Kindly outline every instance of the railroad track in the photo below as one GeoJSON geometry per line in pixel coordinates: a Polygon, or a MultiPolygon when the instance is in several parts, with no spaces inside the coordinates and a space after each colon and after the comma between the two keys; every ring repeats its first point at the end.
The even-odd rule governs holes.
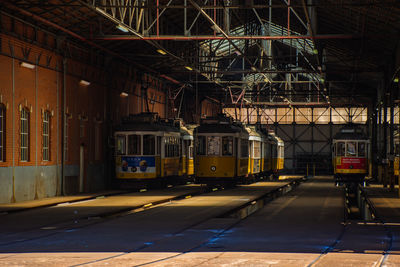
{"type": "MultiPolygon", "coordinates": [[[[233,223],[230,224],[213,235],[205,241],[181,252],[175,255],[154,261],[141,264],[134,266],[144,266],[169,260],[194,251],[199,248],[203,247],[213,242],[252,214],[261,209],[271,201],[277,198],[285,195],[299,186],[301,182],[306,181],[303,179],[296,179],[288,184],[278,187],[256,198],[230,210],[228,212],[224,212],[216,216],[211,217],[198,221],[179,230],[174,232],[171,236],[179,236],[184,232],[202,224],[213,218],[236,218],[233,223]]],[[[113,259],[133,253],[142,251],[156,243],[162,241],[158,239],[156,240],[150,240],[143,245],[129,251],[114,256],[83,263],[73,266],[82,266],[97,263],[108,260],[113,259]]]]}
{"type": "Polygon", "coordinates": [[[393,233],[384,221],[377,215],[376,210],[373,205],[364,192],[362,187],[359,185],[355,187],[349,186],[345,186],[344,207],[344,214],[342,224],[342,229],[334,242],[329,246],[308,265],[310,267],[320,264],[323,260],[330,252],[334,252],[337,248],[338,244],[342,242],[346,234],[351,234],[352,226],[356,227],[365,225],[383,227],[383,231],[386,235],[381,243],[386,245],[382,251],[382,255],[375,266],[379,266],[381,267],[385,266],[385,262],[391,250],[393,241],[393,233]],[[367,215],[366,212],[370,212],[367,215]]]}

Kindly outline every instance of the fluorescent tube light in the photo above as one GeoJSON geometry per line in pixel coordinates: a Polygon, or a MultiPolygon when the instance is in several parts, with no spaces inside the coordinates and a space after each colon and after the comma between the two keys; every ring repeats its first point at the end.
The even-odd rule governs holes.
{"type": "Polygon", "coordinates": [[[157,49],[156,51],[161,54],[164,55],[168,54],[163,50],[161,49],[157,49]]]}
{"type": "Polygon", "coordinates": [[[87,86],[91,85],[89,84],[91,83],[85,80],[81,80],[80,83],[80,85],[87,86]]]}
{"type": "Polygon", "coordinates": [[[116,28],[123,32],[128,33],[129,31],[127,28],[120,24],[116,26],[116,28]]]}
{"type": "Polygon", "coordinates": [[[21,62],[20,65],[22,67],[28,68],[31,69],[35,69],[35,65],[25,62],[21,62]]]}

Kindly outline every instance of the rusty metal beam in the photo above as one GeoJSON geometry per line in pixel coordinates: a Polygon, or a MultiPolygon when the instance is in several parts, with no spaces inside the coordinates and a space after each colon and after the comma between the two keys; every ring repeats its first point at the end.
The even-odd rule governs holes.
{"type": "Polygon", "coordinates": [[[174,36],[170,35],[158,36],[148,36],[140,37],[125,35],[113,35],[94,37],[93,40],[145,40],[161,40],[184,41],[212,40],[272,40],[295,39],[351,39],[357,39],[361,38],[361,36],[350,34],[325,34],[313,36],[309,35],[292,35],[270,36],[257,36],[253,35],[249,36],[233,36],[229,35],[223,36],[205,35],[193,36],[186,36],[180,35],[174,36]]]}
{"type": "MultiPolygon", "coordinates": [[[[24,15],[32,18],[38,21],[54,28],[62,31],[81,41],[86,43],[93,47],[106,52],[111,55],[122,59],[128,63],[135,65],[140,68],[149,72],[158,74],[158,72],[141,64],[131,61],[124,57],[120,55],[89,40],[84,37],[69,30],[61,26],[41,17],[21,8],[7,2],[2,3],[9,8],[17,11],[24,15]]],[[[175,83],[182,84],[169,76],[163,75],[162,77],[166,79],[175,83]]]]}

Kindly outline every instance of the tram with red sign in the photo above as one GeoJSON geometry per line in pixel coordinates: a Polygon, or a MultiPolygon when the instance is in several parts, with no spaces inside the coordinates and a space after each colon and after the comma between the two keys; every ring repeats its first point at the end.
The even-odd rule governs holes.
{"type": "Polygon", "coordinates": [[[370,142],[368,138],[360,127],[356,125],[348,125],[344,127],[334,136],[332,146],[332,156],[335,184],[350,183],[364,183],[365,178],[368,174],[370,161],[370,142]]]}

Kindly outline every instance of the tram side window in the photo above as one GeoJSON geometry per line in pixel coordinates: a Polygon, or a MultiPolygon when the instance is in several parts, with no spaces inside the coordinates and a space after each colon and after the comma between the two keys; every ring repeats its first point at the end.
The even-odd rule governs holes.
{"type": "Polygon", "coordinates": [[[241,156],[242,158],[250,156],[248,154],[248,151],[249,143],[247,139],[241,139],[241,156]]]}
{"type": "Polygon", "coordinates": [[[193,142],[191,139],[189,142],[189,153],[188,154],[190,159],[194,158],[193,157],[193,142]]]}
{"type": "Polygon", "coordinates": [[[116,138],[116,154],[119,155],[125,155],[126,153],[126,137],[123,135],[118,135],[116,138]]]}
{"type": "Polygon", "coordinates": [[[208,143],[207,150],[207,154],[210,155],[220,155],[220,137],[209,136],[208,138],[207,136],[207,145],[208,143]]]}
{"type": "Polygon", "coordinates": [[[366,146],[364,142],[359,142],[358,145],[358,156],[361,157],[365,157],[366,155],[366,146]]]}
{"type": "Polygon", "coordinates": [[[140,155],[141,153],[141,135],[129,135],[128,138],[128,154],[131,155],[140,155]]]}
{"type": "Polygon", "coordinates": [[[161,136],[158,136],[157,139],[157,155],[160,155],[161,153],[161,139],[162,141],[161,136]]]}
{"type": "Polygon", "coordinates": [[[153,135],[143,135],[143,155],[154,155],[155,153],[155,136],[153,135]]]}
{"type": "Polygon", "coordinates": [[[261,155],[261,143],[258,141],[254,141],[253,144],[253,157],[255,158],[259,158],[261,155]]]}
{"type": "Polygon", "coordinates": [[[354,142],[347,142],[346,145],[346,156],[356,156],[357,154],[356,147],[356,143],[354,142]]]}
{"type": "Polygon", "coordinates": [[[337,148],[336,153],[337,151],[337,156],[345,156],[345,143],[343,142],[338,142],[337,144],[337,148]]]}
{"type": "Polygon", "coordinates": [[[232,156],[233,154],[233,137],[225,136],[227,137],[222,137],[222,155],[225,156],[232,156]]]}
{"type": "Polygon", "coordinates": [[[278,158],[284,158],[284,146],[280,146],[279,149],[279,154],[278,158]]]}
{"type": "Polygon", "coordinates": [[[205,136],[198,136],[197,141],[197,149],[196,151],[197,155],[206,155],[206,140],[205,136]]]}
{"type": "Polygon", "coordinates": [[[276,144],[272,144],[271,147],[272,154],[272,158],[277,158],[278,154],[278,146],[276,144]]]}

